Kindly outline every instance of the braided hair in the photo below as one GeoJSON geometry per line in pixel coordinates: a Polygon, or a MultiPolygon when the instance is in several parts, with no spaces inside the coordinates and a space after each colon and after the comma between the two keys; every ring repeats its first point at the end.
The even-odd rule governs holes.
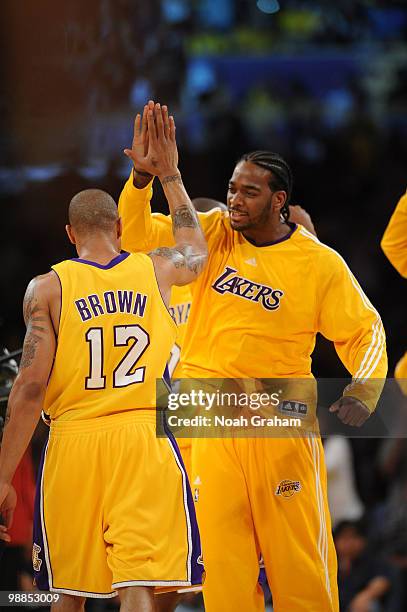
{"type": "Polygon", "coordinates": [[[245,161],[255,164],[271,172],[271,177],[269,183],[270,188],[274,191],[282,190],[286,192],[287,196],[286,200],[280,212],[285,222],[288,222],[289,216],[289,203],[292,191],[293,177],[291,169],[286,161],[278,154],[268,151],[254,151],[245,154],[241,157],[238,163],[245,161]]]}

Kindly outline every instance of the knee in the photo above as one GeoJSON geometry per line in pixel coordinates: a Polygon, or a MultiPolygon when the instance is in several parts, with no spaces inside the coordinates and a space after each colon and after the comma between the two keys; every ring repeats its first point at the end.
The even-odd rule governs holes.
{"type": "Polygon", "coordinates": [[[64,594],[60,594],[58,601],[52,604],[51,608],[51,612],[83,612],[86,598],[82,597],[64,594]]]}

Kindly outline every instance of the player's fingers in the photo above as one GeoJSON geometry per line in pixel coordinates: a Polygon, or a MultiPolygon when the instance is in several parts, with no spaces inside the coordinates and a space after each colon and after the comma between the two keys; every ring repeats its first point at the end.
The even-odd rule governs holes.
{"type": "Polygon", "coordinates": [[[148,127],[147,126],[147,115],[148,107],[149,106],[145,105],[143,111],[142,119],[141,124],[141,135],[144,140],[146,137],[148,127]]]}
{"type": "Polygon", "coordinates": [[[155,104],[153,100],[149,100],[148,105],[147,103],[148,110],[154,110],[154,108],[155,104]]]}
{"type": "Polygon", "coordinates": [[[139,113],[137,113],[134,124],[134,138],[138,138],[140,136],[141,124],[141,117],[139,113]]]}
{"type": "Polygon", "coordinates": [[[168,109],[166,105],[162,106],[162,116],[164,127],[164,133],[166,138],[169,139],[170,137],[170,129],[168,113],[168,109]]]}
{"type": "Polygon", "coordinates": [[[348,424],[352,426],[357,426],[359,422],[360,418],[360,415],[358,414],[353,414],[351,411],[351,413],[349,416],[349,420],[348,424]]]}
{"type": "Polygon", "coordinates": [[[156,143],[157,141],[157,135],[155,123],[154,118],[154,112],[153,110],[149,108],[147,114],[147,118],[149,137],[151,143],[156,143]]]}
{"type": "Polygon", "coordinates": [[[0,541],[10,542],[12,540],[7,532],[7,529],[4,525],[0,525],[0,541]]]}
{"type": "Polygon", "coordinates": [[[4,513],[3,511],[3,516],[5,521],[5,525],[8,530],[11,526],[13,521],[14,509],[15,508],[12,509],[7,509],[4,513]]]}
{"type": "Polygon", "coordinates": [[[175,138],[176,128],[174,118],[172,115],[169,117],[170,135],[170,139],[174,142],[175,142],[175,138]]]}
{"type": "Polygon", "coordinates": [[[164,136],[164,127],[162,113],[161,107],[160,103],[156,103],[155,108],[155,118],[157,133],[158,138],[162,139],[164,136]]]}
{"type": "Polygon", "coordinates": [[[335,403],[330,406],[329,411],[329,412],[333,413],[338,412],[340,406],[339,401],[341,400],[339,400],[335,402],[335,403]]]}
{"type": "Polygon", "coordinates": [[[349,405],[348,404],[345,404],[341,405],[338,412],[338,416],[341,421],[345,424],[349,424],[349,420],[351,416],[351,409],[349,405]]]}
{"type": "Polygon", "coordinates": [[[126,156],[134,162],[135,162],[135,158],[132,151],[128,149],[124,149],[124,151],[123,151],[126,156]]]}
{"type": "Polygon", "coordinates": [[[358,415],[356,426],[360,426],[364,424],[364,423],[370,416],[370,411],[369,413],[363,412],[362,414],[358,415]]]}

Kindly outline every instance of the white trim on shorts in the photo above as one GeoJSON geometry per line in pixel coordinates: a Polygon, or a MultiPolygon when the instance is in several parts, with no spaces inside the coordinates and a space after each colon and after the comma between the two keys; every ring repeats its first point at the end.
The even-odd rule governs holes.
{"type": "Polygon", "coordinates": [[[167,437],[168,442],[175,458],[177,464],[181,472],[182,476],[183,500],[187,524],[188,547],[187,566],[187,576],[188,582],[184,585],[186,586],[191,584],[192,566],[191,559],[192,561],[192,550],[193,550],[191,530],[191,525],[189,513],[188,502],[186,476],[185,470],[183,469],[176,452],[169,437],[167,437]]]}

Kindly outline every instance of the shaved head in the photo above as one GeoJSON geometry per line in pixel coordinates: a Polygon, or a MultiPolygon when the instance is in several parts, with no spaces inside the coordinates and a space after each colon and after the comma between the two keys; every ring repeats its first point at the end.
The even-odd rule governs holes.
{"type": "Polygon", "coordinates": [[[203,197],[193,198],[192,203],[196,211],[201,212],[209,212],[215,208],[219,208],[222,210],[227,210],[227,207],[222,202],[212,199],[203,197]]]}
{"type": "Polygon", "coordinates": [[[72,199],[69,206],[69,222],[73,229],[81,234],[86,233],[92,233],[96,231],[112,231],[115,227],[115,225],[119,218],[117,207],[115,202],[109,194],[99,189],[89,189],[77,193],[72,199]]]}

